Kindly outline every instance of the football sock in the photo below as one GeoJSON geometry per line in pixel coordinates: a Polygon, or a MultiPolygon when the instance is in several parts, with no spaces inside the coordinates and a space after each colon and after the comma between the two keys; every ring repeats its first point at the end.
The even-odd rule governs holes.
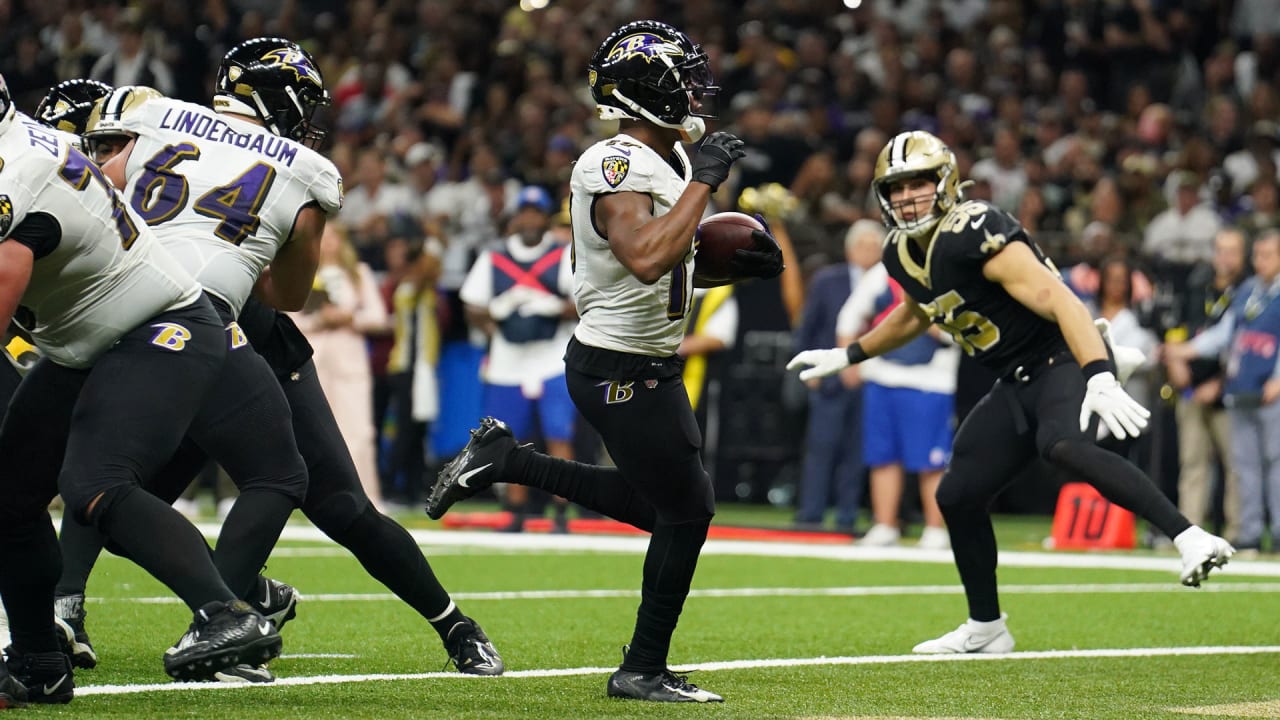
{"type": "Polygon", "coordinates": [[[379,581],[431,623],[443,640],[451,628],[463,618],[438,580],[418,545],[403,527],[369,506],[344,531],[328,533],[333,539],[353,553],[371,577],[379,581]]]}
{"type": "Polygon", "coordinates": [[[259,575],[285,524],[296,505],[292,499],[273,490],[261,489],[249,489],[240,494],[224,522],[214,552],[214,560],[220,573],[237,597],[246,598],[256,589],[259,575]]]}
{"type": "Polygon", "coordinates": [[[62,558],[62,572],[57,584],[56,597],[80,594],[84,594],[88,579],[103,548],[105,539],[97,528],[80,524],[68,514],[64,514],[59,539],[62,558]]]}
{"type": "Polygon", "coordinates": [[[969,608],[969,617],[972,621],[987,622],[998,620],[1001,615],[999,605],[996,576],[997,550],[995,536],[990,517],[984,505],[941,505],[942,510],[953,541],[952,551],[956,566],[964,587],[969,608]]]}
{"type": "Polygon", "coordinates": [[[517,447],[508,456],[502,480],[541,489],[576,503],[590,510],[650,532],[655,530],[656,513],[652,505],[637,493],[624,479],[617,469],[585,464],[545,455],[526,447],[517,447]]]}
{"type": "Polygon", "coordinates": [[[34,522],[25,524],[15,532],[7,532],[0,556],[0,589],[8,616],[12,643],[22,651],[32,653],[58,651],[58,644],[54,632],[53,593],[61,568],[61,559],[50,516],[47,512],[34,522]]]}
{"type": "Polygon", "coordinates": [[[1152,523],[1171,539],[1192,525],[1172,502],[1159,490],[1149,477],[1123,457],[1082,440],[1068,440],[1057,443],[1050,451],[1049,458],[1054,464],[1070,470],[1093,486],[1110,501],[1152,523]]]}
{"type": "Polygon", "coordinates": [[[118,546],[135,562],[167,586],[186,602],[193,612],[209,602],[218,601],[226,602],[235,599],[210,559],[207,545],[197,529],[183,516],[169,505],[147,492],[135,488],[117,497],[106,515],[99,520],[99,525],[114,545],[118,546]]]}
{"type": "Polygon", "coordinates": [[[630,648],[621,666],[623,670],[638,672],[658,672],[666,669],[671,636],[676,626],[689,591],[699,555],[711,521],[707,519],[695,522],[674,524],[659,521],[654,528],[644,563],[642,595],[630,648]]]}

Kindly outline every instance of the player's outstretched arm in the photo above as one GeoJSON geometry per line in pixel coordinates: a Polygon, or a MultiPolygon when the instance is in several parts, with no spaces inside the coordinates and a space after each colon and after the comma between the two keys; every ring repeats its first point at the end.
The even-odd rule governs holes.
{"type": "Polygon", "coordinates": [[[905,297],[877,326],[846,348],[838,348],[802,351],[792,358],[787,366],[788,370],[804,368],[798,377],[803,381],[834,374],[849,366],[904,346],[924,333],[930,326],[930,320],[918,304],[905,297]]]}
{"type": "Polygon", "coordinates": [[[1103,337],[1085,306],[1055,274],[1042,264],[1029,247],[1021,243],[1011,243],[983,265],[983,273],[987,279],[998,283],[1017,301],[1047,320],[1057,323],[1073,355],[1082,368],[1087,384],[1080,415],[1081,431],[1087,430],[1091,415],[1097,414],[1116,438],[1136,437],[1146,427],[1150,412],[1125,392],[1112,371],[1103,337]]]}

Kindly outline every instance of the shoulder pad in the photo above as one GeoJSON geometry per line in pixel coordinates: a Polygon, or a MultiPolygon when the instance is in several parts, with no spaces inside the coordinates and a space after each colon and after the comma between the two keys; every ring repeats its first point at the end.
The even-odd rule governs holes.
{"type": "Polygon", "coordinates": [[[934,241],[944,244],[940,248],[953,257],[963,257],[973,260],[983,260],[996,254],[1012,241],[1025,237],[1025,232],[1016,219],[1002,210],[983,201],[968,201],[952,209],[939,223],[938,234],[934,241]]]}
{"type": "Polygon", "coordinates": [[[586,150],[575,165],[572,180],[574,186],[589,194],[621,192],[635,192],[648,193],[652,191],[655,165],[659,161],[652,150],[638,142],[621,136],[595,144],[586,150]]]}

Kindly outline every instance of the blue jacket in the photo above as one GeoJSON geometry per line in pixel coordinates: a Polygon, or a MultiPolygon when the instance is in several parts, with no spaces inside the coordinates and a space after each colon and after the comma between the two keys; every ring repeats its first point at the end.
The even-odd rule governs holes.
{"type": "MultiPolygon", "coordinates": [[[[822,349],[834,347],[836,342],[835,332],[837,315],[854,290],[851,275],[851,267],[848,263],[842,262],[821,269],[811,278],[800,325],[794,336],[794,348],[796,352],[813,349],[822,349]]],[[[829,393],[842,388],[838,376],[829,376],[821,380],[821,391],[829,393]]]]}

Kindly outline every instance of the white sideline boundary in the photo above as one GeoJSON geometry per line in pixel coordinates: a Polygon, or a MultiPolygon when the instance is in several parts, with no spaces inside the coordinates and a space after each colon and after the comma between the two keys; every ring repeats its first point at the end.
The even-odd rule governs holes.
{"type": "MultiPolygon", "coordinates": [[[[693,666],[699,672],[784,667],[847,665],[885,665],[917,663],[964,662],[1009,662],[1060,659],[1279,654],[1280,646],[1204,646],[1200,647],[1174,647],[1015,652],[1003,655],[972,654],[954,655],[913,655],[847,656],[779,659],[751,659],[699,663],[693,666]]],[[[372,682],[427,680],[456,680],[482,682],[502,682],[505,677],[510,679],[605,675],[613,672],[617,667],[581,667],[573,668],[509,671],[500,678],[487,678],[452,672],[437,672],[406,674],[323,675],[279,678],[272,684],[172,683],[130,685],[100,685],[78,686],[75,691],[77,698],[100,695],[120,695],[150,692],[193,692],[288,686],[327,685],[372,682]]]]}
{"type": "MultiPolygon", "coordinates": [[[[414,529],[408,531],[417,543],[428,548],[428,558],[432,548],[464,548],[508,552],[568,551],[643,554],[647,548],[648,536],[560,535],[529,533],[518,534],[475,531],[447,531],[414,529]]],[[[842,561],[886,561],[928,563],[952,565],[953,558],[950,550],[922,550],[912,547],[876,548],[861,547],[852,543],[838,545],[782,542],[707,540],[702,555],[734,555],[820,559],[842,561]]],[[[1000,551],[999,564],[1004,567],[1063,568],[1131,570],[1181,572],[1180,560],[1175,556],[1142,555],[1119,552],[1074,553],[1068,552],[1000,551]]],[[[1233,560],[1230,564],[1214,573],[1249,577],[1280,577],[1280,560],[1233,560]]],[[[290,524],[282,531],[281,540],[336,544],[310,524],[290,524]]],[[[221,525],[201,522],[198,527],[207,537],[216,538],[221,525]]]]}

